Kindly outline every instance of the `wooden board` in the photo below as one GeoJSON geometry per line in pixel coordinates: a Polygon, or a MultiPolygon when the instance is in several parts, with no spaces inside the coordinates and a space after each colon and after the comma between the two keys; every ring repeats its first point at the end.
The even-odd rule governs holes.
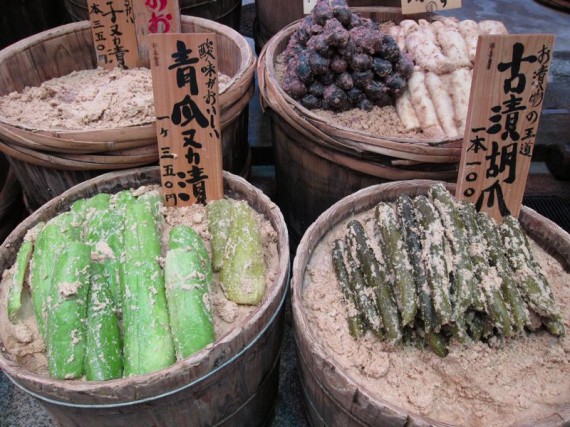
{"type": "Polygon", "coordinates": [[[216,37],[214,33],[194,34],[152,34],[148,36],[157,123],[157,133],[163,193],[166,206],[185,206],[223,198],[222,167],[222,154],[220,136],[220,107],[218,101],[218,74],[216,37]]]}
{"type": "Polygon", "coordinates": [[[88,0],[87,3],[93,39],[95,47],[98,66],[108,69],[116,67],[127,68],[139,67],[139,58],[132,4],[132,0],[88,0]]]}
{"type": "Polygon", "coordinates": [[[461,0],[402,0],[401,6],[402,8],[402,12],[404,15],[438,11],[439,10],[446,10],[460,8],[461,6],[461,0]]]}
{"type": "Polygon", "coordinates": [[[508,215],[518,216],[527,179],[546,87],[546,82],[553,50],[554,35],[494,35],[479,37],[465,136],[463,143],[458,180],[457,198],[474,202],[478,210],[487,212],[497,220],[508,215]]]}
{"type": "Polygon", "coordinates": [[[138,44],[138,49],[141,65],[146,67],[150,67],[147,34],[181,33],[180,9],[179,0],[148,0],[146,1],[134,1],[133,8],[135,18],[136,32],[138,44]]]}

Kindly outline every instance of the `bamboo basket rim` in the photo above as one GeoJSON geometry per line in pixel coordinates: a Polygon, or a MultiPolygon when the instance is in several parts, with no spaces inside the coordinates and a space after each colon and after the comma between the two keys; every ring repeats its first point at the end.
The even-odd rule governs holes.
{"type": "MultiPolygon", "coordinates": [[[[345,151],[353,149],[362,150],[397,158],[436,163],[453,163],[459,161],[461,150],[461,140],[447,140],[449,139],[419,141],[412,138],[380,136],[366,131],[352,129],[326,119],[307,109],[284,92],[276,77],[274,63],[278,55],[283,51],[279,49],[290,37],[300,24],[302,20],[297,20],[281,30],[266,43],[259,55],[257,69],[262,108],[269,108],[275,111],[308,137],[332,148],[345,151]]],[[[354,7],[354,11],[362,13],[377,14],[401,14],[401,9],[392,7],[354,7]]],[[[422,17],[426,14],[411,15],[407,19],[422,17]]],[[[432,15],[436,20],[438,15],[432,15]]]]}
{"type": "MultiPolygon", "coordinates": [[[[15,123],[4,116],[0,110],[0,134],[7,139],[15,138],[13,142],[20,143],[26,143],[25,139],[38,139],[41,144],[47,146],[52,151],[60,150],[82,152],[93,152],[107,150],[127,148],[145,144],[152,139],[156,139],[156,121],[128,126],[108,128],[70,130],[66,129],[36,129],[20,123],[15,123]]],[[[241,62],[239,68],[230,78],[229,82],[219,95],[219,102],[222,107],[220,113],[222,124],[228,124],[236,114],[235,103],[243,104],[243,98],[251,99],[253,95],[250,90],[256,67],[256,57],[252,48],[242,35],[230,27],[202,18],[184,15],[180,17],[183,25],[195,25],[213,32],[232,41],[240,53],[241,62]],[[229,118],[223,117],[229,113],[229,118]]],[[[4,63],[8,59],[21,54],[21,52],[50,40],[74,33],[90,31],[90,21],[80,21],[67,24],[32,35],[9,46],[0,51],[0,63],[4,63]]]]}
{"type": "MultiPolygon", "coordinates": [[[[38,151],[16,145],[11,145],[8,143],[0,140],[0,152],[24,162],[39,166],[50,168],[65,170],[98,170],[125,169],[147,165],[150,162],[134,156],[106,156],[91,157],[91,162],[88,157],[79,158],[72,154],[67,156],[58,153],[38,151]],[[109,161],[99,162],[104,157],[109,161]]],[[[158,150],[156,156],[158,158],[158,150]]],[[[89,154],[84,155],[89,157],[89,154]]]]}
{"type": "MultiPolygon", "coordinates": [[[[338,393],[342,391],[344,401],[349,401],[350,397],[357,394],[362,407],[371,407],[400,416],[403,420],[412,418],[421,425],[426,424],[441,427],[449,427],[449,424],[442,423],[409,411],[388,402],[374,394],[340,366],[333,364],[328,358],[328,354],[312,332],[306,314],[303,301],[303,295],[305,270],[313,250],[326,235],[332,227],[355,214],[371,208],[381,201],[392,200],[396,194],[403,194],[403,188],[408,195],[425,194],[430,186],[443,181],[417,179],[419,180],[398,181],[374,185],[360,190],[340,200],[321,214],[306,231],[297,249],[293,263],[291,281],[291,296],[293,321],[297,342],[305,345],[299,347],[300,356],[304,358],[308,357],[316,359],[316,363],[328,368],[324,381],[333,384],[338,393]],[[390,197],[382,197],[386,192],[390,192],[390,197]]],[[[532,238],[561,264],[566,271],[570,272],[570,235],[552,221],[523,205],[519,218],[521,224],[532,238]]],[[[555,415],[565,414],[560,426],[570,421],[570,402],[552,410],[555,415]]],[[[543,427],[552,426],[552,414],[533,422],[532,426],[543,427]]],[[[442,182],[448,190],[455,192],[455,184],[442,182]]],[[[328,396],[342,407],[341,403],[333,395],[328,396]]]]}
{"type": "MultiPolygon", "coordinates": [[[[224,335],[217,338],[212,345],[168,367],[153,373],[106,381],[54,380],[28,370],[7,359],[0,350],[0,367],[10,379],[27,392],[45,401],[67,407],[106,408],[129,406],[155,400],[180,391],[196,383],[206,380],[209,376],[232,363],[264,334],[283,307],[287,295],[290,275],[288,227],[280,210],[263,192],[238,175],[223,171],[225,195],[238,195],[266,217],[271,223],[277,234],[278,264],[277,273],[258,308],[248,315],[241,327],[234,327],[224,335]],[[265,318],[272,319],[260,330],[254,328],[265,318]],[[231,354],[225,352],[230,345],[240,349],[231,354]],[[161,389],[161,394],[155,393],[155,388],[161,389]],[[70,395],[78,400],[68,400],[70,395]],[[163,390],[163,386],[170,386],[168,390],[163,390]]],[[[160,171],[158,165],[124,171],[107,173],[78,184],[45,204],[18,225],[0,246],[0,268],[8,268],[15,258],[17,249],[21,243],[26,232],[40,221],[68,209],[74,200],[98,193],[99,187],[114,182],[113,191],[118,191],[134,180],[140,185],[160,182],[160,171]]]]}

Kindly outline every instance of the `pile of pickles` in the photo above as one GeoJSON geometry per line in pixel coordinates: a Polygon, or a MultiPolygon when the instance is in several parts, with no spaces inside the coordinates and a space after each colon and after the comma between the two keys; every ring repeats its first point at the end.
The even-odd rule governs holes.
{"type": "Polygon", "coordinates": [[[457,201],[441,183],[429,189],[427,196],[421,195],[412,198],[403,194],[393,203],[379,203],[374,209],[372,224],[364,224],[356,219],[349,221],[344,237],[334,240],[331,255],[336,277],[349,308],[347,318],[349,331],[356,339],[369,330],[380,339],[428,348],[441,357],[447,356],[449,343],[454,339],[462,343],[482,341],[497,345],[507,339],[544,328],[557,337],[566,334],[561,314],[546,277],[533,255],[526,236],[515,217],[506,217],[499,226],[487,214],[477,212],[472,204],[457,201]]]}

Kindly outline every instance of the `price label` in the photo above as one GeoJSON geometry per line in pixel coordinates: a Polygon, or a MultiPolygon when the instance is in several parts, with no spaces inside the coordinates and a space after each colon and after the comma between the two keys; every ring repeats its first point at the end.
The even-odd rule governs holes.
{"type": "Polygon", "coordinates": [[[203,204],[223,197],[222,162],[220,111],[218,92],[218,53],[215,33],[183,33],[181,34],[149,34],[148,38],[154,97],[157,120],[156,122],[162,190],[166,206],[186,206],[198,203],[203,204]]]}
{"type": "Polygon", "coordinates": [[[138,42],[138,49],[142,65],[150,68],[148,42],[147,38],[148,34],[178,33],[181,32],[180,12],[179,0],[157,0],[155,1],[134,1],[133,5],[133,9],[135,17],[136,31],[138,42]]]}
{"type": "Polygon", "coordinates": [[[87,5],[98,66],[107,69],[118,67],[126,69],[140,66],[137,42],[132,0],[88,0],[87,5]]]}
{"type": "Polygon", "coordinates": [[[459,8],[461,7],[461,0],[402,0],[401,4],[402,6],[402,14],[415,14],[429,12],[435,12],[439,10],[445,10],[459,8]]]}
{"type": "Polygon", "coordinates": [[[474,203],[479,211],[484,211],[497,220],[509,215],[518,216],[523,198],[546,88],[547,78],[553,53],[554,35],[486,35],[479,38],[464,139],[462,149],[456,194],[459,199],[467,200],[474,203]]]}

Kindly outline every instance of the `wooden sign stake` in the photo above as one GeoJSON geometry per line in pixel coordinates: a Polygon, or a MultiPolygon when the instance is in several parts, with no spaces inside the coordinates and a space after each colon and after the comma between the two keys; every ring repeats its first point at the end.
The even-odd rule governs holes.
{"type": "Polygon", "coordinates": [[[133,0],[87,0],[88,9],[98,66],[107,69],[118,67],[127,69],[140,66],[132,4],[133,0]]]}
{"type": "Polygon", "coordinates": [[[479,38],[464,139],[462,149],[456,194],[459,199],[474,202],[478,210],[488,212],[496,221],[510,214],[518,218],[526,184],[546,87],[547,76],[553,51],[554,35],[486,35],[479,38]]]}
{"type": "Polygon", "coordinates": [[[460,0],[401,0],[402,15],[423,13],[428,12],[432,13],[441,10],[446,10],[460,8],[462,5],[460,0]]]}
{"type": "Polygon", "coordinates": [[[181,29],[180,7],[178,0],[139,0],[133,2],[133,7],[140,60],[142,66],[150,68],[149,52],[147,34],[157,34],[180,33],[181,29]]]}
{"type": "Polygon", "coordinates": [[[148,34],[148,40],[157,120],[156,124],[163,195],[167,206],[185,206],[197,203],[205,204],[209,201],[223,198],[222,160],[219,98],[218,93],[218,73],[216,35],[212,33],[186,33],[182,34],[148,34]]]}

